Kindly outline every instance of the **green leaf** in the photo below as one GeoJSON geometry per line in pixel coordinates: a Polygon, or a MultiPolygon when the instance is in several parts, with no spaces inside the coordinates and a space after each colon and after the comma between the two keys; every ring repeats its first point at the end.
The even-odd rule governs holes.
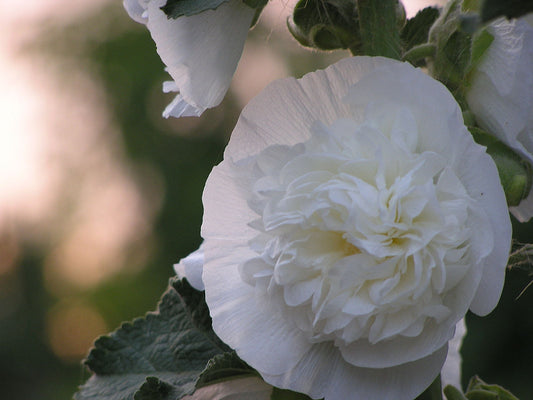
{"type": "Polygon", "coordinates": [[[359,24],[363,53],[372,56],[383,56],[395,59],[400,59],[401,55],[401,44],[398,25],[398,7],[404,7],[396,0],[357,0],[357,7],[359,18],[359,24]]]}
{"type": "Polygon", "coordinates": [[[482,4],[480,14],[482,22],[486,22],[499,17],[504,16],[510,19],[520,17],[533,11],[533,0],[484,0],[482,4]]]}
{"type": "Polygon", "coordinates": [[[271,400],[312,400],[310,397],[304,394],[295,392],[289,390],[281,389],[274,387],[271,396],[271,400]]]}
{"type": "Polygon", "coordinates": [[[217,8],[222,4],[229,0],[168,0],[166,4],[161,8],[165,13],[169,19],[171,18],[175,19],[182,16],[189,16],[197,14],[207,10],[213,10],[217,8]]]}
{"type": "Polygon", "coordinates": [[[145,382],[134,395],[134,400],[167,400],[176,399],[179,394],[175,387],[161,380],[156,377],[147,377],[145,382]]]}
{"type": "Polygon", "coordinates": [[[403,28],[400,33],[400,37],[406,50],[410,49],[417,45],[425,43],[428,41],[428,36],[430,28],[439,16],[439,9],[432,7],[428,7],[419,11],[413,18],[409,19],[403,28]]]}
{"type": "Polygon", "coordinates": [[[207,366],[201,374],[196,384],[196,388],[198,388],[223,381],[229,379],[233,379],[240,377],[259,375],[255,370],[239,358],[233,350],[232,352],[227,352],[216,356],[208,362],[207,366]]]}
{"type": "Polygon", "coordinates": [[[124,323],[119,329],[108,335],[99,338],[85,361],[86,366],[95,373],[80,389],[74,397],[78,400],[105,400],[142,399],[151,393],[158,399],[175,399],[193,392],[196,380],[211,358],[228,350],[227,346],[219,340],[211,329],[211,321],[203,292],[196,291],[184,280],[173,279],[168,290],[163,295],[157,312],[148,313],[144,318],[139,318],[130,323],[124,323]]]}

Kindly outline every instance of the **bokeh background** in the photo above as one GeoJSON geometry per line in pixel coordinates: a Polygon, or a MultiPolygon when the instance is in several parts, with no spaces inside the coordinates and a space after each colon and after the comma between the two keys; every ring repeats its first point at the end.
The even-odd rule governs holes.
{"type": "MultiPolygon", "coordinates": [[[[128,18],[119,0],[0,0],[0,398],[12,400],[67,400],[90,375],[80,364],[96,337],[116,329],[121,323],[154,309],[173,272],[172,265],[198,247],[202,212],[201,195],[205,179],[214,165],[221,160],[223,149],[242,107],[271,80],[291,75],[300,76],[348,55],[343,52],[317,53],[302,48],[289,36],[284,23],[294,1],[272,0],[249,37],[230,91],[221,106],[206,112],[201,118],[163,119],[160,114],[172,96],[161,93],[161,82],[168,79],[147,30],[128,18]]],[[[532,277],[520,269],[509,271],[502,301],[490,317],[467,316],[469,332],[463,347],[463,383],[475,372],[487,381],[499,383],[511,389],[521,400],[533,399],[533,287],[519,296],[532,277]]],[[[533,224],[514,225],[521,242],[533,242],[533,224]]],[[[425,1],[409,1],[407,10],[410,14],[425,1]]]]}

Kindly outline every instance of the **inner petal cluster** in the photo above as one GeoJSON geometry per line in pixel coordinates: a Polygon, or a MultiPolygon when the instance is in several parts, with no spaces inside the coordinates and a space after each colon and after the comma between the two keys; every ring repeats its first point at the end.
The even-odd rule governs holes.
{"type": "Polygon", "coordinates": [[[259,216],[251,225],[258,233],[250,243],[258,256],[239,265],[242,279],[279,306],[280,312],[314,342],[333,340],[338,344],[347,345],[361,339],[374,343],[400,336],[411,337],[419,335],[429,319],[439,323],[450,315],[451,311],[444,300],[445,294],[455,286],[467,272],[473,257],[470,241],[473,234],[467,221],[476,205],[444,157],[436,152],[418,150],[418,128],[409,110],[380,105],[369,111],[363,121],[344,119],[327,126],[316,123],[308,141],[294,146],[270,146],[256,157],[254,175],[256,179],[249,205],[259,216]]]}

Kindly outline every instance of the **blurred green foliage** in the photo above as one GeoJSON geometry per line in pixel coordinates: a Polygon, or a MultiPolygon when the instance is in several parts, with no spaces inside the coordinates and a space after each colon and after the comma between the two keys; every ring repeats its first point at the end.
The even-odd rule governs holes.
{"type": "MultiPolygon", "coordinates": [[[[173,272],[172,264],[197,248],[201,241],[199,233],[202,215],[201,195],[204,183],[212,167],[221,160],[224,146],[240,111],[230,92],[219,108],[207,111],[200,119],[164,120],[160,113],[171,98],[161,94],[161,84],[167,77],[147,30],[129,19],[124,11],[115,4],[70,26],[56,28],[43,37],[44,45],[35,46],[55,57],[77,57],[99,76],[104,85],[114,122],[118,125],[123,135],[122,139],[131,162],[151,166],[161,178],[164,189],[164,199],[153,226],[154,248],[144,267],[134,274],[123,273],[95,288],[74,294],[97,309],[112,331],[122,322],[154,309],[173,272]],[[111,21],[103,35],[93,35],[102,20],[111,21]],[[110,29],[114,24],[120,28],[110,29]]],[[[52,400],[69,399],[89,375],[78,361],[66,362],[57,357],[49,347],[46,332],[46,314],[60,300],[46,290],[43,281],[43,262],[50,249],[24,243],[15,270],[0,277],[0,311],[10,307],[7,302],[17,300],[12,312],[0,312],[0,398],[12,400],[52,400]],[[11,297],[5,297],[8,289],[11,297]]],[[[501,303],[492,314],[484,318],[469,315],[467,319],[468,333],[463,349],[464,358],[463,385],[473,374],[508,388],[522,400],[533,398],[533,387],[529,379],[533,374],[533,316],[533,288],[516,298],[531,278],[523,271],[511,271],[508,275],[501,303]]],[[[321,55],[312,52],[297,58],[271,35],[268,45],[287,58],[287,63],[296,76],[328,64],[321,55]]],[[[533,223],[515,227],[520,241],[533,242],[533,223]]],[[[255,35],[262,33],[258,25],[255,35]]]]}

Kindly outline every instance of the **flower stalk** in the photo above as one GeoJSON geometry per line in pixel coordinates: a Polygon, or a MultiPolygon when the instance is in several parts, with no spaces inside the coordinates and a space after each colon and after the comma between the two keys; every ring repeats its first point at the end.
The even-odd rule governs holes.
{"type": "Polygon", "coordinates": [[[425,43],[417,46],[414,46],[403,55],[402,59],[411,63],[415,65],[417,61],[421,60],[427,57],[431,57],[435,55],[436,49],[434,45],[429,43],[425,43]]]}

